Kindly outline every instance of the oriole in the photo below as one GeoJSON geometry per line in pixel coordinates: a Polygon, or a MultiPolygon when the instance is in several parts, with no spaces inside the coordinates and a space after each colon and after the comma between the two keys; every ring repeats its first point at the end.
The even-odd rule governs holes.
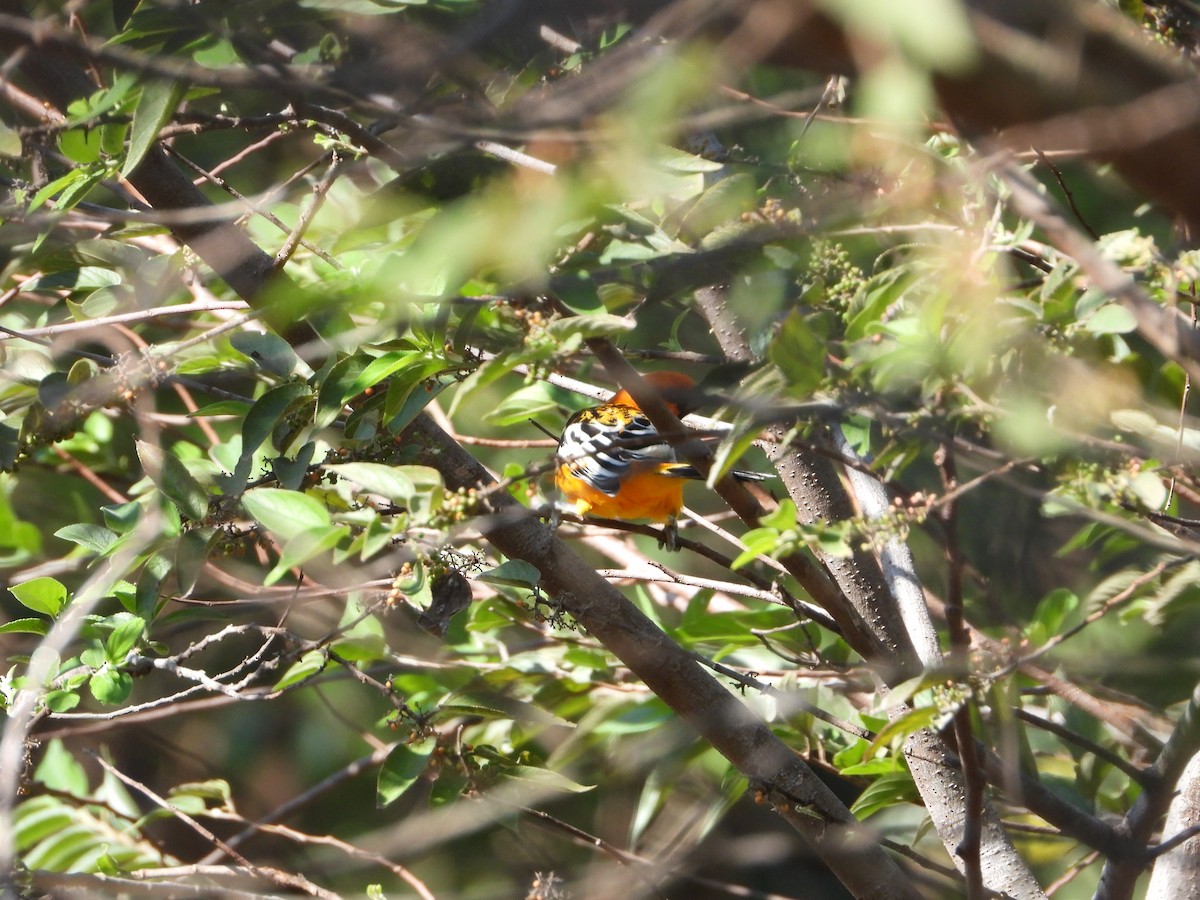
{"type": "MultiPolygon", "coordinates": [[[[675,448],[661,438],[653,425],[628,392],[622,389],[605,403],[576,412],[566,423],[557,449],[556,485],[561,495],[559,507],[583,516],[587,515],[624,520],[637,519],[672,523],[683,507],[683,481],[703,477],[693,466],[678,461],[675,448]]],[[[643,378],[656,389],[677,416],[688,410],[689,395],[694,393],[695,381],[680,372],[651,372],[643,378]]],[[[745,480],[761,480],[767,476],[738,471],[734,475],[745,480]]]]}

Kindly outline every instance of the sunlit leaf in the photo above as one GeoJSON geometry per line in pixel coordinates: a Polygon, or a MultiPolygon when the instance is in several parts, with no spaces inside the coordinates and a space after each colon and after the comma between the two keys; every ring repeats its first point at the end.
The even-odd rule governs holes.
{"type": "Polygon", "coordinates": [[[19,618],[0,624],[0,634],[11,633],[24,633],[46,635],[50,627],[45,620],[32,618],[19,618]]]}
{"type": "Polygon", "coordinates": [[[248,513],[263,526],[283,538],[289,539],[303,532],[329,527],[331,523],[330,512],[320,501],[301,492],[269,488],[257,488],[247,492],[241,499],[248,513]]]}
{"type": "Polygon", "coordinates": [[[907,771],[902,771],[883,775],[876,779],[860,794],[851,807],[851,812],[860,819],[864,819],[880,811],[899,804],[920,802],[920,795],[911,775],[907,771]]]}
{"type": "Polygon", "coordinates": [[[413,496],[416,491],[415,483],[405,472],[404,466],[390,466],[373,463],[349,463],[326,467],[339,477],[355,483],[365,491],[382,496],[393,501],[402,502],[413,496]]]}
{"type": "Polygon", "coordinates": [[[138,616],[132,616],[121,621],[109,636],[105,644],[105,652],[110,664],[117,665],[123,663],[127,655],[137,644],[145,630],[145,621],[138,616]]]}
{"type": "Polygon", "coordinates": [[[89,688],[94,698],[105,705],[118,705],[124,703],[129,697],[132,691],[132,678],[128,673],[116,669],[110,666],[106,666],[94,674],[89,681],[89,688]]]}
{"type": "Polygon", "coordinates": [[[18,601],[31,610],[52,617],[57,616],[67,602],[68,594],[65,586],[50,576],[41,576],[10,586],[9,590],[18,601]]]}
{"type": "Polygon", "coordinates": [[[298,661],[288,668],[284,674],[272,687],[272,691],[280,691],[299,683],[317,674],[325,669],[328,664],[327,654],[319,650],[312,650],[305,653],[298,661]]]}

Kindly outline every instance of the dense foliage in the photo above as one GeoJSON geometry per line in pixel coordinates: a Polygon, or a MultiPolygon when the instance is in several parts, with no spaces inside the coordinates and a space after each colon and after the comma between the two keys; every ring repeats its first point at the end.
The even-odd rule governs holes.
{"type": "Polygon", "coordinates": [[[1189,387],[1200,360],[1192,330],[1200,256],[1188,247],[1200,219],[1175,151],[1195,131],[1190,53],[1190,6],[1062,4],[1047,29],[1018,20],[1037,62],[1067,57],[1059,41],[1115,41],[1100,62],[1080,50],[1074,73],[1022,95],[989,14],[957,0],[801,4],[564,4],[378,0],[83,0],[68,4],[1,0],[0,79],[0,571],[5,579],[0,767],[0,864],[12,892],[464,897],[986,896],[1124,897],[1194,820],[1162,819],[1200,742],[1196,705],[1200,489],[1189,387]],[[677,552],[662,550],[660,525],[563,519],[554,545],[546,530],[556,432],[570,413],[631,382],[625,363],[685,371],[701,382],[700,446],[679,448],[711,476],[690,488],[677,552]],[[734,465],[779,474],[760,490],[721,478],[734,465]],[[1110,98],[1098,70],[1132,86],[1110,98]],[[993,98],[1021,94],[1028,105],[1013,113],[993,98]]]}

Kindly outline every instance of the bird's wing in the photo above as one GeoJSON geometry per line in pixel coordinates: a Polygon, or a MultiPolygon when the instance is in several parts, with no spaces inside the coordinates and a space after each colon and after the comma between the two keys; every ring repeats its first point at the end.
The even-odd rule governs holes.
{"type": "Polygon", "coordinates": [[[557,455],[568,467],[573,475],[609,496],[616,496],[623,482],[631,473],[645,468],[647,464],[673,463],[677,458],[673,448],[661,440],[649,418],[631,407],[609,406],[584,410],[572,417],[564,428],[557,455]]]}

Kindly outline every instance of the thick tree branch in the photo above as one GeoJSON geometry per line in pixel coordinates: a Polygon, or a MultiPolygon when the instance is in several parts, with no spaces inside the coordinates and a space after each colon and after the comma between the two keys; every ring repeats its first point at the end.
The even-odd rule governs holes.
{"type": "MultiPolygon", "coordinates": [[[[732,694],[715,681],[702,667],[527,511],[502,493],[488,496],[489,509],[481,510],[476,523],[487,540],[507,557],[527,561],[541,572],[541,587],[705,739],[750,779],[751,784],[806,839],[855,896],[879,898],[916,896],[901,871],[800,758],[781,741],[732,694]]],[[[492,481],[486,470],[426,416],[421,416],[404,434],[417,448],[419,462],[438,468],[450,489],[486,486],[492,481]]]]}
{"type": "MultiPolygon", "coordinates": [[[[1030,870],[1015,851],[992,804],[985,802],[980,784],[973,785],[964,774],[961,760],[954,757],[940,736],[925,728],[908,737],[904,753],[939,835],[955,862],[967,872],[969,894],[980,897],[984,889],[1014,897],[1035,898],[1043,895],[1030,870]]],[[[902,591],[910,601],[921,596],[910,552],[902,546],[890,548],[890,557],[899,564],[890,570],[893,591],[877,558],[868,550],[859,548],[850,560],[825,555],[822,560],[843,592],[872,629],[876,645],[892,648],[893,667],[883,677],[893,685],[904,679],[906,673],[940,661],[936,639],[925,608],[902,612],[897,597],[902,591]]],[[[775,441],[769,454],[802,516],[841,522],[853,514],[853,504],[830,459],[775,441]]],[[[708,288],[697,292],[697,300],[727,356],[747,361],[753,358],[744,331],[722,288],[708,288]]],[[[857,500],[867,514],[882,515],[888,506],[881,485],[858,472],[851,472],[871,495],[857,500]]],[[[970,766],[970,774],[977,777],[977,766],[970,766]]],[[[839,448],[844,454],[850,452],[849,446],[839,448]]],[[[972,740],[968,751],[976,751],[972,740]]]]}
{"type": "MultiPolygon", "coordinates": [[[[1155,762],[1144,774],[1145,788],[1125,817],[1118,830],[1128,835],[1137,846],[1147,846],[1174,796],[1176,787],[1188,766],[1200,751],[1200,685],[1197,685],[1176,727],[1155,762]]],[[[1097,900],[1125,900],[1131,896],[1137,879],[1151,859],[1149,852],[1139,855],[1128,854],[1111,858],[1107,861],[1095,896],[1097,900]]]]}

